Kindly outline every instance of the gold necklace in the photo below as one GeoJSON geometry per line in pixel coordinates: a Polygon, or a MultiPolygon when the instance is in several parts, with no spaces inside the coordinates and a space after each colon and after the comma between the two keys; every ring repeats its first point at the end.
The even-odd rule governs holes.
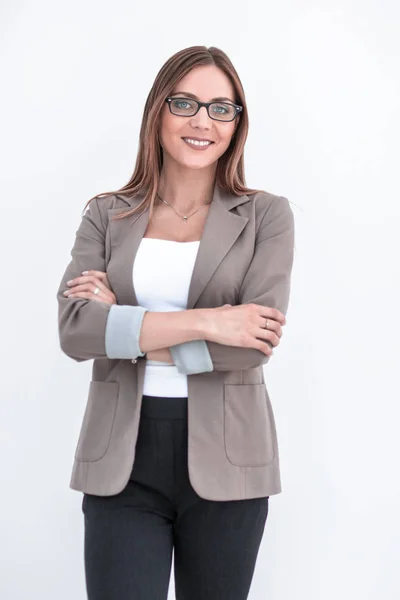
{"type": "Polygon", "coordinates": [[[178,216],[182,218],[186,223],[188,219],[188,218],[200,210],[204,206],[211,204],[212,203],[206,203],[198,209],[189,215],[184,216],[179,214],[174,208],[171,204],[161,198],[157,192],[157,195],[163,202],[171,207],[178,216]]]}

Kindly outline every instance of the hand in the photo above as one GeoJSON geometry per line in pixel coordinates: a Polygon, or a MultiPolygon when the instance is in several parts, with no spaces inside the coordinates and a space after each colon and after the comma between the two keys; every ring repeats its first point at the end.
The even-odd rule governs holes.
{"type": "MultiPolygon", "coordinates": [[[[66,297],[79,297],[86,298],[100,302],[105,302],[111,305],[117,303],[115,295],[112,291],[106,273],[94,270],[89,270],[86,275],[78,276],[66,284],[70,286],[64,293],[66,297]],[[93,293],[96,286],[101,288],[97,295],[93,293]]],[[[146,359],[175,364],[168,348],[163,348],[146,352],[146,359]]]]}
{"type": "Polygon", "coordinates": [[[249,347],[257,349],[263,352],[268,356],[273,353],[273,348],[279,344],[282,333],[282,325],[286,325],[286,316],[277,309],[251,303],[233,306],[228,304],[208,310],[207,339],[222,344],[243,347],[249,347]],[[268,329],[265,329],[265,324],[268,317],[268,329]]]}
{"type": "Polygon", "coordinates": [[[86,275],[82,275],[73,279],[69,282],[66,283],[70,288],[63,293],[67,298],[75,297],[85,298],[109,304],[117,304],[116,297],[112,290],[105,272],[93,270],[89,270],[86,275]],[[98,294],[93,293],[97,285],[100,288],[98,294]]]}
{"type": "Polygon", "coordinates": [[[148,351],[147,350],[146,354],[145,358],[148,360],[153,360],[163,362],[167,362],[171,364],[175,364],[171,354],[169,348],[161,348],[163,349],[159,349],[148,351]]]}

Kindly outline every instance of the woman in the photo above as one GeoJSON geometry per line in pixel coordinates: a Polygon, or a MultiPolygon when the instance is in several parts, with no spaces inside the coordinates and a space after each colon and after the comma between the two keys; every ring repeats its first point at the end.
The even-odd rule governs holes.
{"type": "Polygon", "coordinates": [[[248,130],[246,103],[240,80],[228,57],[220,49],[195,46],[176,53],[160,68],[145,105],[134,175],[122,189],[93,197],[77,231],[71,259],[58,289],[60,342],[62,350],[75,361],[94,360],[86,410],[76,451],[70,487],[83,492],[86,585],[89,600],[166,600],[174,551],[175,596],[180,600],[244,600],[248,595],[268,512],[269,496],[281,492],[278,448],[274,418],[264,379],[263,367],[280,341],[288,305],[293,257],[294,219],[287,198],[245,186],[243,152],[248,130]]]}

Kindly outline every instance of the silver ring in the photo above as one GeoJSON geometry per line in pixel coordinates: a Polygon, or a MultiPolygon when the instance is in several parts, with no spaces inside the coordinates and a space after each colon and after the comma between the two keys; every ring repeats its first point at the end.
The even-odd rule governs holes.
{"type": "Polygon", "coordinates": [[[264,329],[268,329],[268,321],[270,320],[266,319],[266,322],[264,327],[266,328],[264,329]]]}
{"type": "Polygon", "coordinates": [[[96,286],[95,290],[94,290],[93,294],[97,295],[99,293],[100,289],[100,288],[96,286]]]}

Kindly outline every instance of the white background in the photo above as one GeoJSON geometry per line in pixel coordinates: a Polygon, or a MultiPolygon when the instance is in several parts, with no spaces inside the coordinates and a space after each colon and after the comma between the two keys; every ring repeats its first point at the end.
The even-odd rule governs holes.
{"type": "Polygon", "coordinates": [[[72,462],[85,405],[92,362],[76,363],[62,353],[58,342],[56,292],[70,254],[85,203],[92,195],[124,186],[133,170],[144,103],[157,71],[174,52],[191,45],[219,46],[230,56],[243,82],[250,112],[250,131],[245,155],[247,184],[290,198],[296,221],[296,249],[291,298],[283,339],[265,373],[278,427],[283,493],[270,498],[270,509],[249,600],[396,600],[400,597],[399,368],[399,182],[399,4],[392,0],[313,0],[194,2],[71,1],[67,2],[3,0],[0,5],[1,113],[1,370],[1,562],[0,597],[5,600],[84,600],[82,493],[68,489],[72,462]]]}

